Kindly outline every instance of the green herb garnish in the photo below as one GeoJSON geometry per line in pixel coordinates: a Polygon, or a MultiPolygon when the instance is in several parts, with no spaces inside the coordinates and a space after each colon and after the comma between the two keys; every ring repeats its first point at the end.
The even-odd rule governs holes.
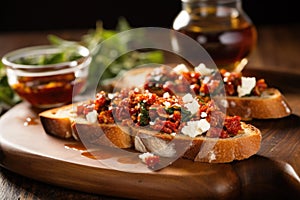
{"type": "Polygon", "coordinates": [[[5,71],[4,65],[0,61],[0,115],[12,106],[19,102],[20,100],[19,96],[12,90],[8,83],[7,77],[5,71]]]}
{"type": "Polygon", "coordinates": [[[101,84],[101,81],[113,78],[124,71],[126,71],[140,65],[150,63],[163,63],[164,59],[163,52],[159,50],[139,51],[133,51],[128,52],[129,46],[127,45],[134,41],[142,41],[144,36],[142,32],[138,34],[140,38],[118,37],[113,37],[115,34],[131,29],[130,25],[128,23],[124,18],[120,18],[117,25],[116,30],[108,30],[104,29],[101,21],[97,21],[95,29],[89,30],[87,34],[83,35],[81,41],[70,41],[62,39],[54,35],[49,35],[48,40],[53,44],[65,46],[73,45],[78,43],[86,47],[90,50],[93,57],[93,60],[90,66],[90,72],[89,83],[90,85],[101,84]],[[97,49],[98,45],[109,38],[111,42],[105,44],[106,49],[101,48],[101,54],[97,49]],[[108,66],[105,71],[101,75],[101,79],[99,82],[99,77],[95,76],[95,74],[99,74],[98,71],[107,66],[108,66]],[[120,56],[111,63],[111,61],[116,54],[120,56]],[[123,52],[127,52],[129,53],[123,54],[123,52]]]}
{"type": "Polygon", "coordinates": [[[143,102],[140,102],[140,108],[139,119],[139,123],[141,126],[145,126],[149,124],[150,119],[149,115],[149,111],[147,109],[147,104],[143,102]]]}
{"type": "Polygon", "coordinates": [[[72,61],[76,60],[82,57],[82,56],[75,52],[73,51],[75,50],[71,49],[68,52],[67,50],[60,53],[50,54],[35,55],[33,56],[22,57],[14,61],[14,63],[18,64],[27,65],[47,65],[60,63],[72,61]]]}
{"type": "MultiPolygon", "coordinates": [[[[139,65],[149,63],[163,63],[164,61],[163,53],[157,50],[145,51],[132,51],[121,56],[113,62],[111,64],[110,58],[106,56],[115,53],[128,52],[128,44],[132,41],[142,41],[143,33],[140,32],[141,38],[116,38],[110,45],[104,54],[98,54],[95,50],[99,45],[102,42],[118,33],[131,29],[131,27],[125,19],[120,17],[116,30],[107,30],[103,28],[101,21],[97,21],[95,29],[89,30],[87,34],[83,35],[80,41],[73,41],[65,40],[54,35],[48,35],[48,39],[51,44],[54,44],[66,49],[62,53],[47,55],[31,58],[21,58],[17,61],[19,64],[42,65],[49,64],[53,64],[65,61],[70,61],[78,59],[78,55],[70,53],[74,45],[82,45],[88,48],[91,52],[93,57],[93,61],[90,66],[90,76],[87,81],[89,85],[101,84],[101,81],[113,78],[122,72],[133,68],[139,65]],[[108,66],[107,68],[101,76],[101,80],[94,75],[103,66],[108,66]],[[111,52],[112,50],[116,52],[111,52]]],[[[2,62],[0,65],[0,113],[3,106],[10,107],[21,101],[9,86],[2,62]]]]}

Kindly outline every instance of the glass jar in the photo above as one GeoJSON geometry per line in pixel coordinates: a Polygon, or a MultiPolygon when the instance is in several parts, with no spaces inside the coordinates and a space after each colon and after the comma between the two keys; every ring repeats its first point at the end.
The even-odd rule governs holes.
{"type": "Polygon", "coordinates": [[[80,45],[69,48],[65,48],[53,45],[42,45],[23,48],[12,51],[3,56],[2,62],[6,67],[6,71],[10,87],[24,100],[30,103],[34,107],[43,109],[61,106],[72,102],[73,98],[84,90],[87,82],[88,71],[91,60],[91,56],[88,49],[80,45]]]}
{"type": "MultiPolygon", "coordinates": [[[[248,16],[243,10],[241,0],[182,0],[182,10],[175,19],[173,25],[173,29],[189,36],[201,44],[203,48],[207,51],[219,69],[223,68],[229,71],[241,71],[248,62],[248,57],[255,47],[257,40],[257,32],[256,28],[248,16]]],[[[180,42],[177,44],[180,49],[180,42]]]]}

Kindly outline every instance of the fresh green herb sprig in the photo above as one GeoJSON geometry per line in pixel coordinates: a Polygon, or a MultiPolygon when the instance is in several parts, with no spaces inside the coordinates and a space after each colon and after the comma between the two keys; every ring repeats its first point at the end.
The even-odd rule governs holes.
{"type": "Polygon", "coordinates": [[[81,55],[70,49],[70,51],[66,50],[65,50],[62,52],[57,53],[53,54],[42,54],[37,56],[37,55],[32,56],[22,57],[14,61],[15,63],[25,65],[47,65],[60,63],[67,62],[71,61],[76,60],[82,57],[81,55]]]}
{"type": "Polygon", "coordinates": [[[0,114],[1,114],[11,107],[18,103],[20,100],[19,96],[12,90],[8,83],[8,82],[4,66],[1,61],[0,63],[0,114]]]}
{"type": "Polygon", "coordinates": [[[140,65],[148,63],[163,63],[164,59],[163,52],[159,50],[141,51],[136,50],[129,52],[129,49],[128,45],[134,41],[142,40],[143,36],[142,32],[139,33],[140,38],[120,37],[111,37],[115,35],[115,34],[132,29],[126,19],[121,17],[118,22],[117,26],[115,30],[110,30],[104,29],[101,21],[97,21],[95,29],[89,30],[87,34],[83,35],[80,41],[71,41],[65,40],[54,35],[49,35],[48,39],[52,44],[70,46],[78,43],[86,47],[92,52],[93,60],[90,66],[90,71],[89,84],[95,85],[96,84],[101,84],[101,81],[113,78],[124,71],[126,71],[140,65]],[[104,48],[102,48],[100,54],[97,49],[101,43],[109,38],[111,42],[105,43],[104,48]],[[101,78],[99,82],[99,77],[95,76],[95,74],[98,74],[99,68],[104,68],[102,67],[106,67],[105,71],[101,74],[101,78]],[[114,59],[116,55],[121,55],[116,59],[114,59]],[[124,52],[128,52],[125,54],[121,54],[124,52]]]}
{"type": "MultiPolygon", "coordinates": [[[[106,53],[100,55],[96,50],[100,43],[123,31],[131,29],[129,24],[125,18],[121,17],[118,22],[117,26],[115,30],[110,30],[104,29],[101,21],[96,22],[96,28],[88,31],[87,34],[83,35],[80,41],[73,41],[65,40],[55,35],[48,35],[48,39],[51,44],[58,45],[67,49],[71,49],[76,45],[80,44],[86,47],[91,51],[93,58],[90,68],[90,76],[88,80],[90,85],[101,84],[102,80],[110,79],[115,77],[122,72],[143,64],[152,63],[163,63],[164,59],[163,52],[158,50],[144,51],[134,51],[124,54],[121,52],[128,52],[129,50],[127,45],[133,41],[142,40],[143,34],[141,31],[141,38],[120,37],[122,38],[115,37],[113,41],[108,44],[108,48],[102,50],[106,53]],[[108,66],[101,76],[100,82],[98,77],[93,76],[102,66],[108,66]],[[122,55],[112,62],[109,56],[117,53],[122,55]]],[[[19,96],[12,90],[8,84],[7,78],[3,64],[0,61],[0,113],[4,110],[6,110],[21,101],[20,100],[19,96]]],[[[41,58],[37,60],[20,60],[20,64],[52,64],[60,62],[65,59],[71,60],[70,51],[67,50],[49,58],[41,58]]]]}

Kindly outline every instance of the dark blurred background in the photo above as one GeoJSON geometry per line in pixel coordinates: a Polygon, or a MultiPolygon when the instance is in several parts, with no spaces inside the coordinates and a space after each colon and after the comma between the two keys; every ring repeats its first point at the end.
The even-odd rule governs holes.
{"type": "MultiPolygon", "coordinates": [[[[153,26],[170,28],[174,19],[181,9],[181,0],[119,0],[115,1],[109,0],[85,0],[81,1],[61,0],[26,0],[22,1],[12,0],[1,0],[0,23],[0,32],[9,31],[44,30],[63,29],[79,29],[94,28],[96,20],[100,20],[104,23],[104,28],[111,29],[115,28],[119,17],[124,16],[132,27],[153,26]]],[[[281,1],[269,0],[242,0],[243,6],[245,11],[256,25],[281,24],[296,24],[300,22],[300,15],[299,8],[295,5],[298,1],[290,0],[281,1]]]]}

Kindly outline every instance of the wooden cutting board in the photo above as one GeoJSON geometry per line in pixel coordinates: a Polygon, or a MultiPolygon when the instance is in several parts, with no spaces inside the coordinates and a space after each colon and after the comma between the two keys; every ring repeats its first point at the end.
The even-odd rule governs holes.
{"type": "Polygon", "coordinates": [[[300,75],[272,71],[270,72],[259,70],[245,70],[246,74],[265,78],[269,85],[278,87],[286,97],[293,110],[293,114],[287,118],[272,120],[256,120],[251,122],[262,131],[263,138],[260,151],[249,159],[228,164],[214,164],[198,163],[183,159],[179,159],[167,167],[159,171],[152,172],[143,164],[134,158],[127,155],[107,155],[104,150],[96,157],[86,152],[84,147],[74,141],[56,138],[45,133],[37,116],[39,111],[33,109],[25,102],[19,104],[10,110],[0,118],[0,165],[16,173],[47,183],[86,192],[105,195],[139,199],[152,199],[156,198],[163,199],[233,199],[274,198],[299,199],[300,195],[300,86],[300,75]]]}

